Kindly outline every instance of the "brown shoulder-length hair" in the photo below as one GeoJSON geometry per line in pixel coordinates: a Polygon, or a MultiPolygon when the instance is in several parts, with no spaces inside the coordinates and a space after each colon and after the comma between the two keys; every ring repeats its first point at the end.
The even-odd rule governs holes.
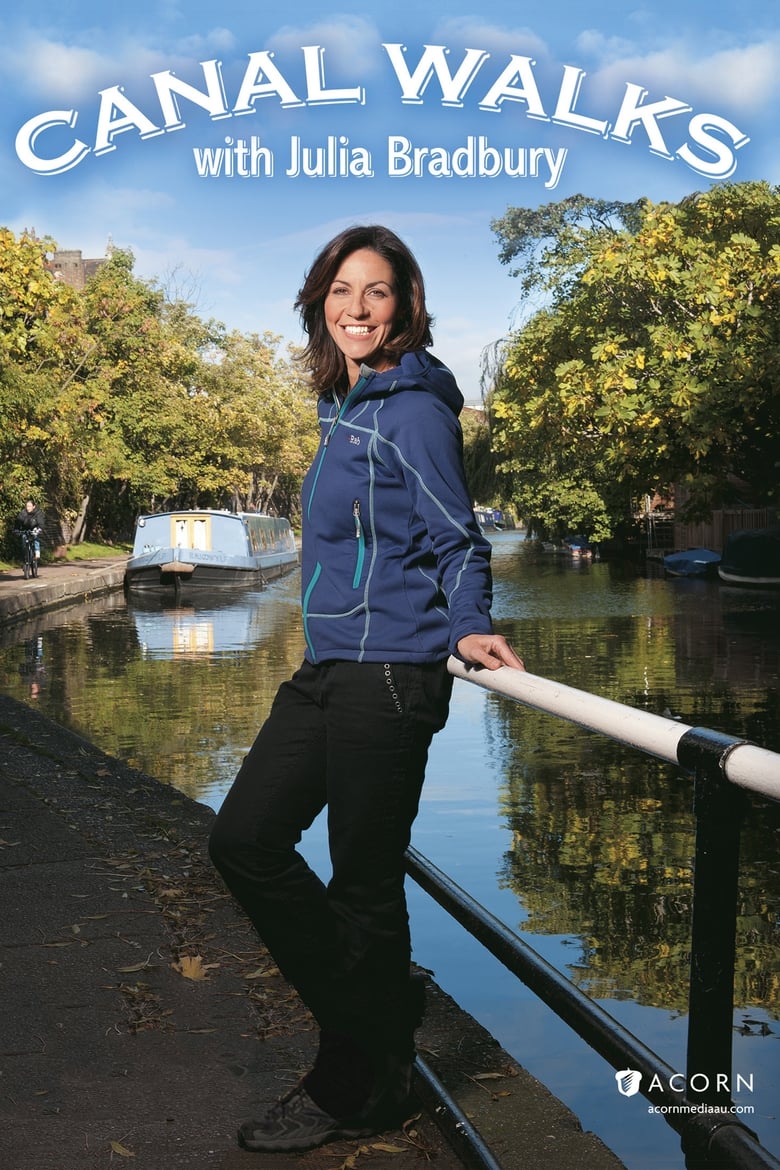
{"type": "Polygon", "coordinates": [[[410,250],[396,234],[381,225],[351,227],[340,233],[322,249],[306,275],[295,304],[308,338],[307,344],[300,357],[301,363],[310,371],[315,389],[321,395],[343,384],[346,374],[345,359],[327,329],[324,311],[325,299],[344,260],[354,252],[363,249],[373,250],[386,260],[393,269],[398,308],[391,337],[383,350],[384,357],[396,365],[403,353],[428,347],[432,344],[432,318],[426,309],[424,283],[418,263],[410,250]]]}

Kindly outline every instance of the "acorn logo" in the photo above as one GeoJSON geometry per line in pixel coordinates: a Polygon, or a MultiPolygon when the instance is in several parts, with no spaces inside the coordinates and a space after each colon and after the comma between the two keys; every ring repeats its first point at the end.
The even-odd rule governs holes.
{"type": "Polygon", "coordinates": [[[615,1078],[619,1092],[626,1097],[630,1097],[634,1095],[639,1091],[642,1075],[638,1070],[625,1069],[615,1073],[615,1078]]]}

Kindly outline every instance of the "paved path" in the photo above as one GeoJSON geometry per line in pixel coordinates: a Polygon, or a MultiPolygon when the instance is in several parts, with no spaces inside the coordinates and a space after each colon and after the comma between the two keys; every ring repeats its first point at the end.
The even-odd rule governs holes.
{"type": "MultiPolygon", "coordinates": [[[[294,1083],[312,1060],[315,1033],[308,1013],[282,978],[209,864],[205,849],[212,811],[116,760],[26,706],[0,694],[0,910],[3,922],[0,1051],[0,1164],[3,1170],[184,1170],[274,1170],[278,1167],[459,1170],[460,1164],[424,1110],[403,1131],[298,1155],[261,1156],[240,1151],[235,1144],[235,1125],[294,1083]]],[[[558,1101],[504,1053],[494,1040],[431,982],[429,1008],[419,1037],[422,1054],[479,1130],[505,1170],[621,1170],[621,1163],[558,1101]]],[[[73,599],[109,587],[117,568],[91,564],[81,573],[46,569],[32,589],[67,590],[73,599]]],[[[31,582],[0,580],[0,618],[15,590],[31,598],[31,582]]]]}
{"type": "Polygon", "coordinates": [[[123,587],[126,556],[111,558],[77,561],[64,561],[42,565],[37,578],[25,580],[21,568],[14,570],[0,570],[0,628],[6,627],[32,614],[88,599],[123,587]]]}

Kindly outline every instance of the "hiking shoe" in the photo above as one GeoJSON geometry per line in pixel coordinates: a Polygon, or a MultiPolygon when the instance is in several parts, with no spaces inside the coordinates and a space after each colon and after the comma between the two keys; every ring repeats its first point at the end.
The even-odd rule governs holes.
{"type": "Polygon", "coordinates": [[[253,1152],[306,1150],[337,1140],[361,1138],[378,1132],[375,1128],[362,1124],[356,1119],[352,1124],[334,1118],[319,1107],[309,1095],[301,1083],[275,1103],[261,1120],[250,1120],[241,1125],[238,1132],[238,1141],[243,1148],[253,1152]]]}

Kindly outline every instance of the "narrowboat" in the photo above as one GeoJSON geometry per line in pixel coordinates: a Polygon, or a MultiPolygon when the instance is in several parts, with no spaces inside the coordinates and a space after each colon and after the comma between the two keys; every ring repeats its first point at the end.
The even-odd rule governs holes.
{"type": "Polygon", "coordinates": [[[503,515],[501,510],[474,504],[474,514],[480,527],[483,532],[492,531],[502,531],[505,527],[503,515]]]}
{"type": "Polygon", "coordinates": [[[298,567],[298,554],[296,541],[288,520],[254,513],[233,513],[215,510],[181,510],[139,516],[136,525],[133,550],[126,567],[125,582],[127,590],[152,590],[179,594],[260,585],[298,567]]]}

